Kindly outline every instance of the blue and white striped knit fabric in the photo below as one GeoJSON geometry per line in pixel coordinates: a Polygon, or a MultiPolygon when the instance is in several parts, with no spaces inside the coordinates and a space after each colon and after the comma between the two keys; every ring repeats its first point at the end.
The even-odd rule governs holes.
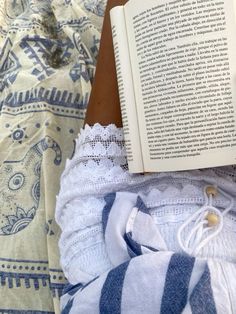
{"type": "Polygon", "coordinates": [[[174,253],[167,250],[167,246],[142,199],[136,193],[124,192],[108,194],[105,198],[106,203],[102,214],[104,236],[108,255],[114,268],[89,282],[75,285],[68,285],[61,300],[62,306],[62,314],[68,313],[73,314],[85,313],[92,314],[98,313],[105,314],[112,314],[125,313],[132,314],[147,313],[176,314],[180,313],[207,314],[217,313],[221,314],[236,313],[236,264],[215,259],[196,258],[185,254],[174,253]]]}

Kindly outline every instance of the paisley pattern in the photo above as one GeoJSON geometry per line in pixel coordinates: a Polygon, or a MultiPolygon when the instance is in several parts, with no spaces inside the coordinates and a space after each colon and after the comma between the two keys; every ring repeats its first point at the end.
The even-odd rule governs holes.
{"type": "Polygon", "coordinates": [[[100,34],[105,6],[105,0],[1,0],[0,5],[0,248],[0,313],[59,313],[59,299],[66,281],[60,268],[59,253],[57,245],[60,233],[59,227],[55,224],[54,213],[56,196],[59,190],[60,176],[65,164],[66,159],[72,157],[74,150],[74,141],[83,122],[93,79],[99,47],[100,34]]]}
{"type": "Polygon", "coordinates": [[[10,235],[18,232],[24,229],[33,219],[39,204],[40,196],[40,185],[41,165],[44,152],[48,149],[52,149],[55,152],[54,165],[60,165],[62,159],[62,155],[60,147],[53,139],[47,136],[45,138],[34,145],[26,154],[24,158],[18,161],[4,161],[3,165],[0,169],[0,186],[2,186],[0,197],[0,208],[3,208],[9,203],[7,214],[3,211],[0,211],[0,235],[10,235]],[[21,199],[23,194],[26,195],[31,195],[31,202],[29,202],[29,197],[21,199]],[[10,200],[15,199],[14,205],[13,207],[10,200]],[[5,191],[2,187],[6,187],[5,191]]]}
{"type": "Polygon", "coordinates": [[[36,209],[34,207],[29,210],[26,213],[24,209],[18,207],[17,206],[15,215],[8,215],[6,216],[8,223],[8,224],[1,228],[1,232],[6,235],[8,235],[16,233],[28,226],[28,225],[33,219],[36,213],[36,209]]]}
{"type": "Polygon", "coordinates": [[[19,60],[16,55],[12,50],[11,52],[12,44],[10,38],[8,38],[5,43],[1,51],[0,56],[1,63],[0,70],[0,92],[2,92],[3,91],[5,87],[9,87],[15,80],[21,66],[19,62],[19,60]]]}
{"type": "Polygon", "coordinates": [[[102,16],[104,15],[104,1],[98,0],[86,0],[84,4],[86,9],[91,12],[95,14],[95,15],[102,16]]]}

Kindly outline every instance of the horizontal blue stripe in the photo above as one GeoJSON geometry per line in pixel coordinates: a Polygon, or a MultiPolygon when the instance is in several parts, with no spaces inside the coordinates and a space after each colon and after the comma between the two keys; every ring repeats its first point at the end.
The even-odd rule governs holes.
{"type": "Polygon", "coordinates": [[[0,258],[0,260],[4,261],[15,262],[35,263],[41,263],[48,264],[48,261],[46,261],[40,260],[42,261],[34,260],[28,260],[16,259],[0,258]]]}
{"type": "Polygon", "coordinates": [[[0,275],[0,277],[8,277],[15,278],[26,279],[24,278],[33,279],[50,279],[50,275],[46,274],[30,273],[22,273],[6,272],[2,272],[1,270],[0,275]]]}
{"type": "Polygon", "coordinates": [[[64,272],[60,269],[53,269],[49,268],[49,271],[54,272],[59,272],[63,273],[64,272]]]}
{"type": "Polygon", "coordinates": [[[50,282],[50,286],[51,288],[60,289],[64,289],[65,285],[65,283],[54,283],[50,282]]]}
{"type": "Polygon", "coordinates": [[[43,112],[49,112],[55,116],[58,116],[68,118],[80,119],[84,119],[84,117],[75,116],[71,116],[67,115],[59,114],[56,113],[51,110],[38,110],[38,111],[36,110],[32,111],[18,112],[14,114],[15,113],[10,113],[3,110],[2,113],[2,115],[5,114],[13,116],[16,116],[22,114],[34,113],[43,112]]]}
{"type": "Polygon", "coordinates": [[[65,283],[62,284],[58,283],[52,283],[50,282],[49,284],[51,292],[52,292],[52,296],[54,297],[58,296],[60,298],[62,296],[65,285],[65,283]]]}
{"type": "MultiPolygon", "coordinates": [[[[71,91],[65,90],[61,90],[55,87],[51,89],[47,89],[43,87],[35,88],[23,92],[19,91],[9,93],[6,98],[2,99],[0,103],[1,105],[5,105],[9,107],[18,107],[24,104],[31,104],[40,102],[44,101],[44,102],[63,107],[67,109],[71,108],[80,109],[84,108],[88,102],[89,97],[89,93],[87,91],[84,95],[80,93],[76,93],[76,94],[71,91]]],[[[39,58],[35,55],[32,49],[33,54],[32,58],[37,58],[37,62],[40,62],[42,67],[46,71],[55,71],[44,66],[44,65],[39,58]]],[[[31,49],[28,43],[29,40],[26,39],[25,42],[22,42],[21,45],[31,49]]],[[[36,42],[35,38],[31,41],[34,43],[36,42]]],[[[30,52],[27,48],[27,51],[30,55],[30,52]]],[[[41,38],[39,43],[41,45],[41,38]]],[[[54,72],[50,73],[53,74],[54,72]]]]}
{"type": "Polygon", "coordinates": [[[55,314],[55,312],[44,311],[32,310],[23,310],[7,309],[0,309],[0,314],[55,314]]]}

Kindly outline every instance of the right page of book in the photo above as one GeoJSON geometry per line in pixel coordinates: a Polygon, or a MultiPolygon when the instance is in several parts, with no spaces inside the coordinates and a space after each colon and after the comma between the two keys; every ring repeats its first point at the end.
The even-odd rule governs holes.
{"type": "Polygon", "coordinates": [[[236,138],[235,134],[236,100],[236,41],[235,0],[130,0],[125,7],[125,14],[127,24],[133,75],[135,84],[135,91],[143,154],[145,171],[168,171],[183,170],[218,166],[236,163],[236,138]]]}

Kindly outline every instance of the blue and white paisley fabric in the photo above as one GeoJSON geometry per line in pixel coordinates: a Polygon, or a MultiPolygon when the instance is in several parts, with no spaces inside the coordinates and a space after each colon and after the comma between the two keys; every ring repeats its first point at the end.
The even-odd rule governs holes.
{"type": "Polygon", "coordinates": [[[99,46],[101,28],[105,5],[104,0],[1,0],[0,6],[0,175],[0,313],[59,313],[59,299],[66,280],[60,268],[58,246],[59,229],[54,219],[55,199],[59,189],[59,179],[66,159],[72,156],[74,149],[74,140],[83,122],[91,88],[99,46]]]}

